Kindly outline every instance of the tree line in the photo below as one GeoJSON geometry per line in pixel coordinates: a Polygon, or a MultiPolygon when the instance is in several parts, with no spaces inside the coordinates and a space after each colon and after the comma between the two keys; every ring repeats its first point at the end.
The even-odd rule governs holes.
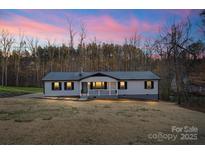
{"type": "MultiPolygon", "coordinates": [[[[56,71],[62,72],[67,71],[148,71],[146,70],[153,71],[161,77],[160,85],[162,98],[167,99],[171,92],[171,84],[173,80],[176,82],[177,98],[178,102],[180,102],[181,95],[186,97],[186,86],[183,81],[184,77],[188,76],[199,64],[204,63],[205,58],[204,43],[200,38],[193,39],[191,31],[191,23],[188,19],[185,21],[174,23],[170,26],[164,26],[159,32],[157,39],[153,40],[141,40],[139,35],[135,32],[131,38],[126,38],[123,44],[105,43],[97,43],[97,41],[87,42],[86,39],[86,27],[82,24],[79,32],[77,33],[74,29],[72,23],[68,19],[68,44],[63,43],[58,45],[53,42],[48,40],[42,45],[37,38],[27,38],[21,31],[17,37],[5,29],[0,30],[0,79],[2,87],[10,85],[15,86],[42,86],[42,78],[47,72],[56,71]],[[74,45],[74,41],[77,34],[80,36],[77,45],[74,45]]],[[[202,21],[201,28],[203,33],[203,37],[205,37],[205,10],[200,14],[202,21]]]]}

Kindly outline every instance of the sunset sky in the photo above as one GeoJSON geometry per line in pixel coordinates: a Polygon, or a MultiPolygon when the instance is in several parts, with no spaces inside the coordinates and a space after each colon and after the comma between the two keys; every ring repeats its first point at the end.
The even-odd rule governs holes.
{"type": "MultiPolygon", "coordinates": [[[[122,43],[124,39],[130,37],[136,32],[144,37],[142,39],[151,39],[157,37],[160,28],[164,25],[169,25],[175,21],[184,20],[189,16],[190,20],[192,24],[192,32],[194,37],[197,38],[200,32],[198,27],[200,20],[199,14],[201,10],[0,10],[0,29],[6,29],[15,35],[19,35],[19,31],[23,31],[26,36],[31,37],[37,37],[41,40],[48,40],[46,39],[54,40],[54,39],[58,42],[68,42],[68,35],[66,18],[72,20],[75,30],[79,31],[81,21],[86,25],[87,33],[87,41],[92,41],[96,37],[97,41],[101,41],[117,43],[122,43]]],[[[78,40],[77,36],[75,41],[78,40]]]]}

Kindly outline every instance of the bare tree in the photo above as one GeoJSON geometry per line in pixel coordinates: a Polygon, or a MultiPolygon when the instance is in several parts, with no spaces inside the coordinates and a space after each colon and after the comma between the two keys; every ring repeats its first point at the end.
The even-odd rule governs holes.
{"type": "Polygon", "coordinates": [[[140,48],[141,42],[141,35],[140,35],[136,32],[135,31],[134,35],[129,38],[129,44],[138,48],[140,48]]]}
{"type": "Polygon", "coordinates": [[[14,37],[7,31],[6,30],[2,30],[0,36],[0,44],[2,47],[2,57],[3,55],[2,62],[2,78],[1,76],[2,81],[1,83],[3,87],[4,85],[7,86],[8,80],[7,81],[8,75],[8,59],[10,55],[10,53],[12,46],[15,41],[14,37]]]}
{"type": "Polygon", "coordinates": [[[63,69],[63,57],[61,49],[61,47],[58,47],[58,59],[60,66],[60,70],[62,73],[63,69]]]}
{"type": "Polygon", "coordinates": [[[21,57],[21,53],[25,47],[26,45],[26,43],[24,35],[22,32],[19,32],[19,35],[17,45],[17,49],[15,62],[15,66],[16,76],[15,75],[16,79],[16,86],[19,86],[19,77],[20,67],[21,57]]]}
{"type": "Polygon", "coordinates": [[[40,61],[39,57],[40,57],[37,50],[39,41],[36,37],[36,39],[32,38],[28,39],[30,38],[27,38],[28,46],[28,47],[32,53],[34,63],[35,67],[36,77],[36,82],[38,86],[40,84],[39,73],[40,65],[40,61]]]}
{"type": "Polygon", "coordinates": [[[79,42],[80,46],[82,46],[86,37],[86,28],[84,23],[81,23],[80,28],[80,35],[79,33],[80,37],[80,41],[79,42]]]}
{"type": "Polygon", "coordinates": [[[144,57],[145,70],[151,70],[151,65],[152,67],[151,61],[153,54],[153,45],[154,47],[153,41],[152,43],[150,39],[146,39],[144,43],[144,49],[145,59],[144,57]]]}
{"type": "Polygon", "coordinates": [[[55,39],[52,43],[50,40],[47,40],[47,47],[49,60],[50,66],[50,71],[53,71],[54,55],[53,47],[56,45],[54,45],[55,43],[55,39]]]}
{"type": "Polygon", "coordinates": [[[74,65],[75,59],[74,55],[75,51],[74,46],[74,40],[77,33],[74,29],[74,27],[71,19],[67,18],[68,29],[69,43],[69,49],[67,55],[68,61],[71,61],[71,65],[67,65],[67,70],[71,71],[73,70],[75,66],[74,65]]]}
{"type": "Polygon", "coordinates": [[[79,40],[79,48],[78,46],[80,55],[79,59],[80,63],[80,69],[83,70],[83,67],[87,66],[86,65],[86,59],[85,50],[85,46],[84,41],[86,37],[86,28],[84,23],[81,23],[80,27],[79,40]]]}
{"type": "Polygon", "coordinates": [[[182,22],[178,24],[174,24],[170,27],[172,28],[168,30],[164,33],[166,35],[161,35],[161,44],[162,42],[165,48],[164,50],[167,50],[167,54],[168,60],[171,60],[173,64],[173,68],[174,78],[176,83],[176,87],[177,101],[180,105],[181,101],[181,97],[184,93],[184,90],[183,79],[186,73],[183,65],[184,61],[183,56],[188,51],[187,49],[190,44],[191,40],[190,34],[191,26],[189,20],[185,21],[187,22],[182,22]]]}
{"type": "Polygon", "coordinates": [[[203,32],[203,36],[205,36],[205,10],[203,10],[200,14],[202,23],[203,24],[199,25],[202,32],[203,32]]]}
{"type": "Polygon", "coordinates": [[[69,46],[72,50],[74,46],[74,38],[77,33],[74,29],[73,26],[72,19],[71,21],[68,17],[67,19],[68,27],[69,42],[69,46]]]}
{"type": "MultiPolygon", "coordinates": [[[[124,69],[128,71],[129,69],[129,71],[133,70],[137,70],[138,63],[139,63],[143,64],[144,62],[144,56],[142,52],[140,52],[141,40],[141,35],[136,32],[129,38],[125,38],[125,42],[123,47],[124,49],[123,53],[125,57],[124,65],[124,69]],[[138,57],[140,58],[137,58],[138,57]]],[[[143,67],[142,64],[141,66],[143,67]]]]}

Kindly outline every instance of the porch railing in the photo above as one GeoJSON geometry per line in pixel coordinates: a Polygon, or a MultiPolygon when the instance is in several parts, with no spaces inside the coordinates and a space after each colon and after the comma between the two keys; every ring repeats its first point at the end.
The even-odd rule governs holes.
{"type": "Polygon", "coordinates": [[[105,89],[93,89],[88,91],[88,95],[94,96],[107,95],[117,95],[117,90],[111,90],[107,89],[109,90],[105,89]]]}

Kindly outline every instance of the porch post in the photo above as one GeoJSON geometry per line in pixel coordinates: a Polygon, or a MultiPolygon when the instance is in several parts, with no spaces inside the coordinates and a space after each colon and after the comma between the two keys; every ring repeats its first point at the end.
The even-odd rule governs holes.
{"type": "Polygon", "coordinates": [[[82,96],[81,91],[82,88],[81,85],[82,87],[81,82],[80,80],[80,90],[79,88],[80,92],[80,96],[82,96]]]}
{"type": "Polygon", "coordinates": [[[109,84],[108,83],[109,87],[109,95],[111,95],[111,82],[108,82],[109,84]]]}
{"type": "Polygon", "coordinates": [[[116,82],[116,95],[118,95],[118,82],[116,82]]]}
{"type": "Polygon", "coordinates": [[[87,90],[87,96],[89,96],[90,86],[90,82],[87,82],[87,88],[88,92],[87,90]]]}

